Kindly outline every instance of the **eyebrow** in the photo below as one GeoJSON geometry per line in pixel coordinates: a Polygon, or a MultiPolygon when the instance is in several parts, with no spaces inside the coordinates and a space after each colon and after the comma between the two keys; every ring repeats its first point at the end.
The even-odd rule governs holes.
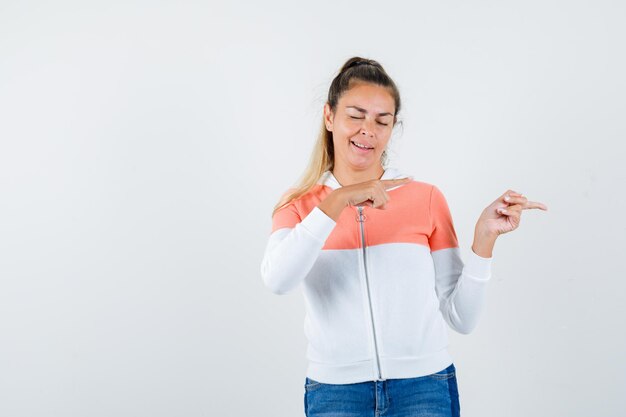
{"type": "MultiPolygon", "coordinates": [[[[353,108],[363,113],[367,113],[368,112],[364,109],[357,106],[346,106],[346,108],[353,108]]],[[[384,112],[382,113],[378,113],[377,117],[378,116],[382,116],[389,115],[393,116],[393,114],[388,112],[384,112]]]]}

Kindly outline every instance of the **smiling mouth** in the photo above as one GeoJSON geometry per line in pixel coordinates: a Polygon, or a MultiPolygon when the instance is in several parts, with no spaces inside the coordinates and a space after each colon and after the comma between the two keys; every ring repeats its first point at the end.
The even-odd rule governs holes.
{"type": "Polygon", "coordinates": [[[362,152],[367,152],[373,149],[373,147],[361,147],[357,145],[356,144],[354,141],[350,141],[353,147],[362,152]]]}

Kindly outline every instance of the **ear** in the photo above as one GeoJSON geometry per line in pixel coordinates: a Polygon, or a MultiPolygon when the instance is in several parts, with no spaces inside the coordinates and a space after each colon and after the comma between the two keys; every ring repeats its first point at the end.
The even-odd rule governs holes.
{"type": "Polygon", "coordinates": [[[333,117],[332,112],[328,103],[327,102],[324,106],[324,121],[326,128],[328,131],[332,131],[332,130],[333,120],[332,122],[333,117]]]}

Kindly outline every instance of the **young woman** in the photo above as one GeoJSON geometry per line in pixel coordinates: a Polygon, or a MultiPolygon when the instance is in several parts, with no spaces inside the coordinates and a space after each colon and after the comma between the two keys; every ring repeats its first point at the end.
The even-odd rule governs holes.
{"type": "Polygon", "coordinates": [[[307,357],[309,363],[304,384],[305,415],[361,416],[379,415],[394,416],[458,416],[460,412],[455,366],[448,351],[447,326],[462,334],[469,334],[476,325],[485,299],[485,290],[491,277],[492,252],[497,236],[519,227],[522,209],[548,209],[544,204],[530,201],[520,193],[509,189],[483,210],[476,224],[472,250],[466,264],[461,260],[456,233],[446,199],[438,187],[409,177],[396,168],[386,166],[386,149],[400,109],[400,97],[397,87],[379,63],[373,60],[355,57],[348,60],[331,83],[319,138],[301,184],[285,193],[272,212],[272,229],[261,266],[262,281],[275,294],[287,294],[302,284],[306,308],[304,329],[308,340],[307,357]]]}

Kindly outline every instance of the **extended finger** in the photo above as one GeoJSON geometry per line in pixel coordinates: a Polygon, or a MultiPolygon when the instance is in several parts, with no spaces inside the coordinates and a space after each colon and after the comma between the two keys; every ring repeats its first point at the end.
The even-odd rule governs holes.
{"type": "Polygon", "coordinates": [[[380,181],[385,188],[389,188],[402,184],[406,183],[412,180],[412,177],[407,177],[405,178],[380,180],[380,181]]]}
{"type": "Polygon", "coordinates": [[[523,209],[533,209],[538,208],[542,210],[547,211],[548,209],[548,207],[544,204],[540,202],[528,201],[527,202],[524,206],[523,209]]]}
{"type": "Polygon", "coordinates": [[[503,198],[504,201],[509,204],[517,203],[521,204],[523,209],[530,209],[537,208],[548,211],[548,207],[544,204],[539,202],[530,201],[524,196],[522,194],[509,192],[503,198]]]}

